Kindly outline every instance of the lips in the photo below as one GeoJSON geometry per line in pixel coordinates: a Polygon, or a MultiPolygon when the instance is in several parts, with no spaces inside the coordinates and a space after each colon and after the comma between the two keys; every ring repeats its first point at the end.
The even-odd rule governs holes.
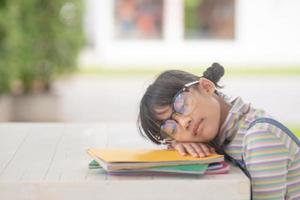
{"type": "Polygon", "coordinates": [[[202,119],[198,121],[195,125],[193,129],[193,133],[195,137],[196,136],[199,130],[199,128],[203,121],[203,119],[202,119]]]}

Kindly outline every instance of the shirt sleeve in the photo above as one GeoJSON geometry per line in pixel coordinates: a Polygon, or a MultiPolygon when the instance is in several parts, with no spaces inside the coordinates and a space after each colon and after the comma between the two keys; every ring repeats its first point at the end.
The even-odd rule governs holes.
{"type": "Polygon", "coordinates": [[[267,130],[255,130],[252,128],[248,130],[248,131],[244,139],[244,161],[251,178],[252,192],[252,196],[254,200],[270,199],[283,200],[285,199],[286,190],[287,186],[287,177],[288,169],[287,171],[288,161],[288,150],[282,141],[273,133],[267,130]]]}

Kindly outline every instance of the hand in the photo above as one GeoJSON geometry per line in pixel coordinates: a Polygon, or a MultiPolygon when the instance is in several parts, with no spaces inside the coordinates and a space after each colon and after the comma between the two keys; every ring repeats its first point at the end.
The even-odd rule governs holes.
{"type": "Polygon", "coordinates": [[[168,145],[168,149],[173,149],[177,150],[180,154],[184,156],[186,155],[190,155],[194,157],[205,157],[211,155],[212,153],[216,153],[214,148],[205,143],[197,143],[183,142],[179,142],[173,141],[172,143],[168,145]]]}

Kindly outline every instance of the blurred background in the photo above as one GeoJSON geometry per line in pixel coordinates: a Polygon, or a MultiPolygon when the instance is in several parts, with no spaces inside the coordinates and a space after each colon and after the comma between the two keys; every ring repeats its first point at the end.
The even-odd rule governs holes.
{"type": "Polygon", "coordinates": [[[139,100],[148,85],[159,72],[168,69],[180,69],[201,75],[204,70],[214,62],[218,62],[225,67],[226,72],[221,84],[225,86],[223,93],[240,96],[247,102],[251,102],[253,106],[264,109],[269,113],[286,124],[300,135],[300,41],[300,1],[294,0],[285,1],[281,0],[250,1],[242,0],[63,0],[0,0],[0,121],[31,122],[98,122],[125,121],[136,122],[139,100]]]}

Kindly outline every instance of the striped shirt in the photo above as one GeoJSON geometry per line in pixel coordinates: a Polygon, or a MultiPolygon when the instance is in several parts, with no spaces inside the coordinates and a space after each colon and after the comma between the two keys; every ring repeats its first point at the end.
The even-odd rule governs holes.
{"type": "Polygon", "coordinates": [[[224,99],[232,106],[230,111],[221,128],[216,140],[219,145],[226,143],[224,150],[228,155],[234,159],[240,160],[243,158],[251,178],[252,192],[253,199],[266,199],[291,200],[300,199],[300,149],[296,143],[285,133],[280,129],[273,125],[268,123],[258,123],[249,129],[248,129],[251,122],[257,118],[264,117],[270,117],[263,110],[255,109],[249,104],[245,104],[239,97],[231,100],[224,96],[224,99]]]}

